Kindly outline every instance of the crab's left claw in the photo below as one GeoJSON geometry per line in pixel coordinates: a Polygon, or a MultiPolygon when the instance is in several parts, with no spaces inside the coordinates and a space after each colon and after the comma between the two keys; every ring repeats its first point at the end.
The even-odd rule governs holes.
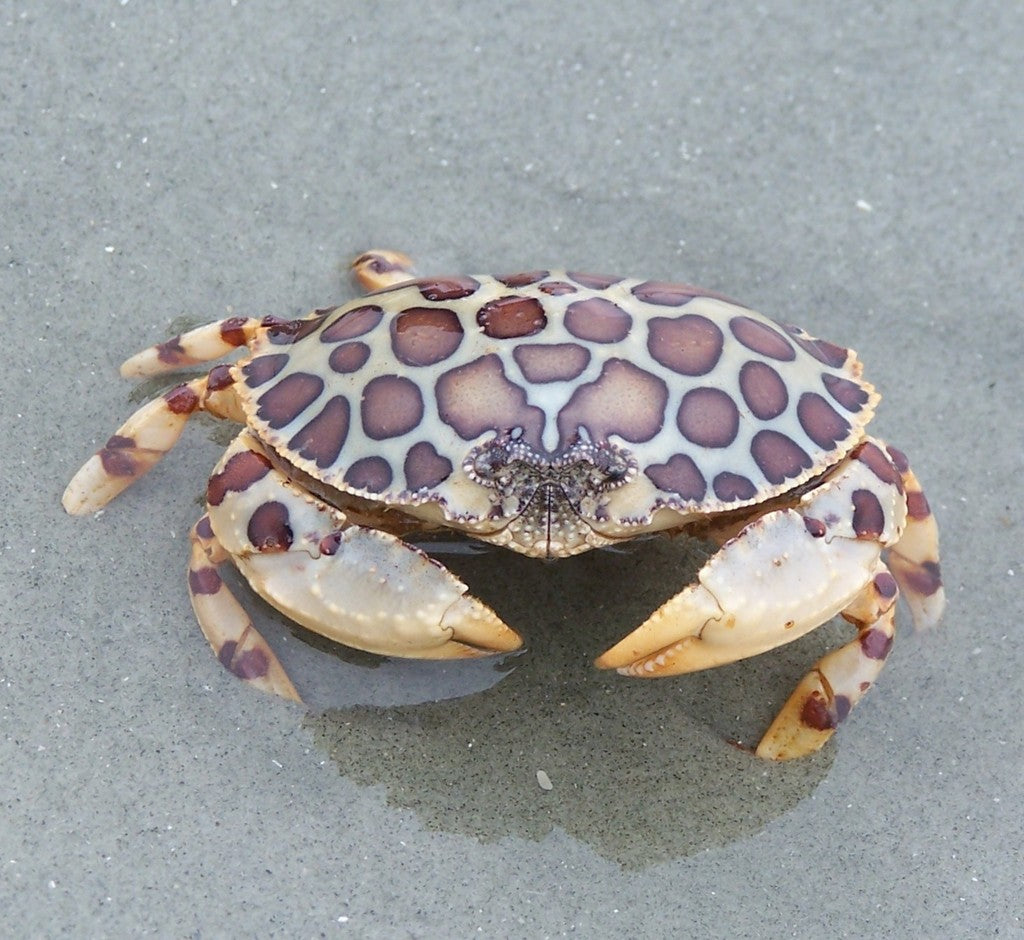
{"type": "MultiPolygon", "coordinates": [[[[904,492],[906,475],[876,442],[867,440],[836,475],[803,497],[795,507],[776,510],[750,523],[715,554],[698,574],[698,581],[671,599],[634,632],[598,659],[596,665],[634,676],[655,677],[695,671],[742,659],[794,640],[839,613],[859,628],[857,638],[820,660],[797,687],[758,746],[758,756],[779,760],[802,756],[820,748],[872,684],[886,658],[893,638],[893,614],[901,573],[894,578],[880,558],[884,547],[900,543],[908,515],[908,501],[904,492]]],[[[922,539],[937,572],[937,541],[922,539]]],[[[942,611],[938,583],[920,587],[929,589],[938,612],[942,611]]]]}

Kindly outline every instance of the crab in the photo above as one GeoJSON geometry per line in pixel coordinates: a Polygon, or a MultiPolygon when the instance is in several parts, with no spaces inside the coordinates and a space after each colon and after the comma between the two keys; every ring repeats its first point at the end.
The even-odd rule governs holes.
{"type": "Polygon", "coordinates": [[[230,317],[176,336],[128,359],[120,370],[125,377],[151,376],[224,357],[241,346],[247,353],[167,392],[139,409],[73,477],[62,498],[69,514],[94,513],[146,473],[174,446],[191,415],[202,411],[243,425],[207,482],[206,511],[191,530],[187,586],[199,625],[224,667],[252,686],[300,701],[295,686],[217,570],[231,561],[257,593],[295,622],[340,644],[390,656],[452,659],[519,649],[523,640],[443,565],[409,540],[444,530],[541,559],[562,558],[654,533],[710,539],[719,547],[691,582],[595,663],[645,679],[692,672],[750,657],[794,640],[841,613],[858,635],[819,660],[797,686],[759,742],[757,756],[780,760],[807,755],[823,745],[878,676],[893,642],[896,599],[901,591],[919,628],[936,624],[944,608],[936,521],[904,454],[865,433],[879,398],[853,352],[693,285],[549,269],[499,276],[415,277],[409,258],[395,251],[371,251],[357,257],[352,271],[369,295],[298,319],[230,317]]]}

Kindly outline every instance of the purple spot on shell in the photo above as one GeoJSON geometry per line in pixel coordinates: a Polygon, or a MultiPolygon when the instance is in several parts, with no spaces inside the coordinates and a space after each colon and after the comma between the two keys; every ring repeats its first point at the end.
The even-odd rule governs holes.
{"type": "Polygon", "coordinates": [[[325,343],[339,342],[355,338],[367,333],[379,324],[383,316],[383,309],[376,305],[364,305],[349,310],[340,316],[320,333],[320,340],[325,343]]]}
{"type": "Polygon", "coordinates": [[[350,409],[348,401],[342,396],[338,395],[331,398],[316,416],[293,436],[288,444],[288,448],[307,460],[313,460],[322,470],[334,464],[348,435],[350,418],[350,409]]]}
{"type": "Polygon", "coordinates": [[[599,343],[611,343],[620,342],[629,334],[632,324],[632,317],[618,305],[604,298],[594,297],[571,303],[566,309],[563,323],[567,330],[576,337],[582,340],[599,343]]]}
{"type": "Polygon", "coordinates": [[[440,418],[464,440],[473,440],[487,431],[504,432],[518,427],[523,429],[523,437],[530,446],[539,450],[545,415],[541,409],[527,404],[525,391],[506,377],[501,359],[496,354],[488,354],[464,365],[450,370],[439,377],[434,388],[440,418]]]}
{"type": "Polygon", "coordinates": [[[344,481],[347,485],[355,489],[376,493],[384,491],[391,483],[393,476],[390,465],[383,458],[375,457],[367,457],[354,462],[345,474],[344,481]]]}
{"type": "Polygon", "coordinates": [[[469,276],[455,276],[451,277],[428,278],[416,280],[415,284],[424,298],[431,301],[449,301],[463,298],[471,295],[480,287],[479,282],[469,276]]]}
{"type": "Polygon", "coordinates": [[[774,484],[782,484],[785,480],[799,475],[812,466],[812,461],[805,451],[789,437],[779,432],[767,429],[758,432],[754,437],[751,444],[751,454],[768,481],[774,484]]]}
{"type": "Polygon", "coordinates": [[[561,446],[568,446],[575,437],[580,427],[584,427],[592,441],[607,441],[610,435],[615,434],[635,444],[654,438],[663,425],[665,408],[668,397],[668,390],[664,380],[622,359],[609,359],[605,364],[599,377],[594,381],[577,387],[569,401],[559,413],[557,420],[561,446]]]}
{"type": "Polygon", "coordinates": [[[452,309],[432,307],[415,307],[406,309],[390,321],[391,343],[395,356],[403,363],[414,366],[426,366],[435,364],[448,358],[457,350],[463,339],[464,331],[458,316],[452,309]]]}
{"type": "Polygon", "coordinates": [[[412,491],[434,488],[450,476],[454,467],[449,459],[439,454],[433,445],[424,441],[413,445],[408,452],[404,464],[404,470],[407,488],[412,491]]]}
{"type": "Polygon", "coordinates": [[[685,394],[678,409],[677,422],[680,432],[693,443],[703,447],[717,448],[726,447],[736,439],[739,425],[739,413],[736,405],[728,394],[720,389],[709,387],[698,387],[685,394]]]}
{"type": "Polygon", "coordinates": [[[697,376],[706,374],[714,368],[722,354],[724,338],[722,332],[716,324],[706,317],[696,314],[687,314],[674,318],[656,317],[649,320],[648,350],[656,361],[674,371],[687,376],[697,376]]]}
{"type": "Polygon", "coordinates": [[[843,408],[852,413],[857,413],[866,405],[869,399],[869,394],[862,386],[850,380],[835,375],[831,373],[822,373],[822,381],[826,389],[833,399],[839,403],[843,408]]]}
{"type": "Polygon", "coordinates": [[[653,464],[645,470],[646,474],[659,489],[677,494],[683,501],[700,502],[704,497],[707,490],[706,480],[691,457],[684,454],[674,454],[666,464],[653,464]]]}
{"type": "Polygon", "coordinates": [[[849,422],[835,411],[822,396],[812,392],[806,392],[800,396],[797,407],[798,420],[806,433],[819,447],[830,449],[849,434],[850,428],[849,422]]]}
{"type": "Polygon", "coordinates": [[[549,271],[545,270],[535,270],[533,271],[523,272],[511,275],[497,276],[494,278],[510,289],[518,289],[538,282],[549,276],[549,271]]]}
{"type": "Polygon", "coordinates": [[[358,371],[368,360],[370,353],[370,348],[366,343],[359,341],[353,341],[340,344],[330,354],[328,362],[331,369],[340,374],[349,374],[358,371]]]}
{"type": "Polygon", "coordinates": [[[550,296],[561,296],[576,293],[578,288],[564,281],[548,281],[538,285],[538,289],[542,292],[550,296]]]}
{"type": "Polygon", "coordinates": [[[541,383],[572,380],[581,374],[589,363],[591,355],[587,349],[574,343],[562,344],[519,344],[513,350],[513,356],[524,376],[530,383],[541,383]]]}
{"type": "Polygon", "coordinates": [[[568,271],[566,275],[582,286],[595,290],[605,290],[622,279],[620,276],[615,276],[589,273],[574,271],[568,271]]]}
{"type": "Polygon", "coordinates": [[[812,337],[801,328],[787,324],[779,324],[803,350],[820,362],[832,368],[839,368],[843,366],[850,354],[849,350],[830,342],[812,337]]]}
{"type": "Polygon", "coordinates": [[[536,298],[510,295],[489,302],[481,307],[476,316],[477,322],[486,336],[498,339],[518,338],[534,335],[542,331],[548,322],[542,304],[536,298]]]}
{"type": "Polygon", "coordinates": [[[299,341],[317,330],[322,324],[326,314],[318,311],[309,317],[300,319],[280,322],[268,327],[266,331],[266,335],[270,342],[278,345],[291,344],[299,341]]]}
{"type": "Polygon", "coordinates": [[[649,280],[633,287],[632,294],[638,299],[647,303],[664,306],[680,306],[684,305],[696,297],[705,296],[709,293],[693,285],[673,283],[661,281],[649,280]]]}
{"type": "Polygon", "coordinates": [[[740,343],[753,351],[777,360],[788,361],[795,359],[795,352],[790,342],[777,331],[758,320],[745,316],[736,316],[730,320],[729,325],[733,334],[740,343]]]}
{"type": "Polygon", "coordinates": [[[364,387],[361,404],[361,420],[365,434],[376,441],[399,436],[411,430],[419,424],[423,417],[424,407],[421,391],[414,381],[397,375],[383,375],[373,379],[364,387]]]}
{"type": "Polygon", "coordinates": [[[241,368],[246,378],[246,384],[250,387],[258,387],[276,376],[288,363],[290,356],[286,353],[279,353],[260,356],[255,358],[241,368]]]}
{"type": "Polygon", "coordinates": [[[788,393],[785,383],[774,368],[764,362],[752,360],[745,363],[740,371],[739,382],[742,396],[753,415],[761,420],[769,420],[776,417],[784,411],[788,404],[788,393]]]}
{"type": "Polygon", "coordinates": [[[713,489],[718,499],[725,502],[738,501],[745,501],[755,498],[757,490],[753,483],[746,477],[732,472],[724,471],[715,476],[713,483],[713,489]]]}
{"type": "Polygon", "coordinates": [[[321,395],[324,387],[324,380],[316,375],[304,372],[295,372],[289,374],[262,394],[258,401],[257,415],[272,428],[277,429],[284,427],[290,423],[321,395]]]}

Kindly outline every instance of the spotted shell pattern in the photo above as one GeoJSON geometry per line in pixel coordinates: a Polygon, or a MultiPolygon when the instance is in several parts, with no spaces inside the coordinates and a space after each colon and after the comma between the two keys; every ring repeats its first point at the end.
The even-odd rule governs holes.
{"type": "Polygon", "coordinates": [[[267,444],[328,487],[392,504],[414,507],[435,504],[443,518],[467,528],[493,512],[492,494],[468,473],[467,456],[473,448],[500,435],[513,435],[543,460],[555,463],[581,441],[603,443],[629,455],[632,471],[626,484],[606,493],[595,523],[606,532],[634,534],[665,508],[676,518],[739,508],[785,492],[836,464],[861,438],[877,399],[854,353],[693,286],[559,271],[536,271],[504,277],[476,276],[413,280],[301,319],[272,326],[254,343],[251,359],[237,367],[237,386],[251,424],[267,444]]]}

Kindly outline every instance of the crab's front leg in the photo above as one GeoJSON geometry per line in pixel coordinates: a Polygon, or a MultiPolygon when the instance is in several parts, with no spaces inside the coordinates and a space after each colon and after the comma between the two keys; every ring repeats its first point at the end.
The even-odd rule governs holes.
{"type": "Polygon", "coordinates": [[[747,525],[737,536],[728,540],[699,573],[697,582],[666,603],[633,633],[599,658],[596,665],[636,676],[654,677],[695,671],[742,659],[794,640],[841,612],[861,628],[859,637],[817,665],[794,694],[758,749],[760,756],[782,759],[800,756],[819,748],[872,682],[888,652],[897,587],[881,560],[882,549],[897,542],[904,530],[908,510],[902,475],[882,447],[869,439],[824,484],[804,496],[796,506],[771,512],[747,525]]]}
{"type": "Polygon", "coordinates": [[[285,615],[312,631],[343,644],[376,653],[426,659],[473,657],[518,649],[522,640],[445,568],[392,534],[349,522],[343,513],[305,492],[272,464],[250,432],[244,431],[233,442],[208,483],[208,515],[196,526],[189,584],[197,619],[222,663],[241,678],[289,698],[295,691],[272,676],[277,660],[217,575],[216,565],[229,558],[258,593],[285,615]]]}

